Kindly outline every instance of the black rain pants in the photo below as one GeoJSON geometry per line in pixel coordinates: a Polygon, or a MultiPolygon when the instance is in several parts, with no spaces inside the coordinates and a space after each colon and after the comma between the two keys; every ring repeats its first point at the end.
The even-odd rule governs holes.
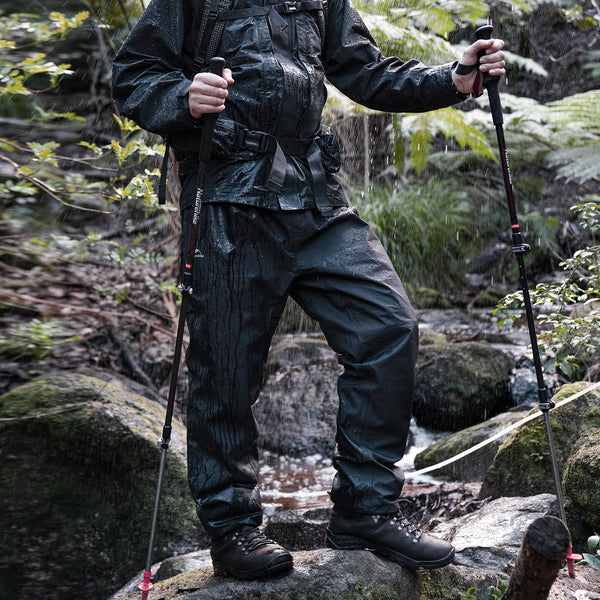
{"type": "MultiPolygon", "coordinates": [[[[409,427],[418,341],[417,320],[400,281],[380,242],[352,208],[336,208],[332,216],[324,216],[316,210],[278,211],[228,203],[207,203],[201,207],[199,245],[194,268],[193,294],[190,299],[187,320],[191,338],[187,356],[190,381],[188,412],[188,456],[189,482],[201,521],[210,537],[221,536],[245,524],[259,525],[263,518],[257,482],[257,427],[251,408],[257,397],[272,337],[289,295],[317,321],[344,369],[338,381],[339,405],[334,463],[336,471],[330,499],[340,508],[359,513],[378,514],[395,512],[404,480],[402,470],[394,464],[403,456],[409,427]]],[[[183,249],[187,248],[187,236],[193,208],[183,209],[183,249]]]]}

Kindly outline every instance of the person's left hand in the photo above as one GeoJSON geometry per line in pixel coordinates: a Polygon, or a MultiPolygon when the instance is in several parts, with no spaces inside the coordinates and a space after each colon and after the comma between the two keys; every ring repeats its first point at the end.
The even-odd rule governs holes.
{"type": "Polygon", "coordinates": [[[502,51],[504,44],[503,40],[497,39],[488,39],[484,40],[478,40],[468,47],[464,52],[458,64],[467,67],[474,65],[472,71],[467,74],[462,75],[453,70],[452,77],[454,83],[459,92],[469,94],[483,91],[482,76],[476,86],[476,79],[478,72],[476,66],[479,59],[479,72],[483,73],[487,72],[492,76],[501,77],[505,75],[505,67],[504,54],[502,51]],[[484,50],[484,54],[478,59],[478,53],[484,50]]]}

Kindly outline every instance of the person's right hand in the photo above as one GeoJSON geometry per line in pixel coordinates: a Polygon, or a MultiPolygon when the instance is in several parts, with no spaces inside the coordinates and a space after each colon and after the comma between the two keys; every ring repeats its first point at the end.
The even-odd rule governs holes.
{"type": "Polygon", "coordinates": [[[224,69],[222,77],[208,72],[204,72],[196,74],[190,87],[188,97],[190,114],[195,119],[199,119],[203,114],[210,113],[218,113],[225,109],[225,101],[228,95],[227,86],[234,83],[230,69],[224,69]]]}

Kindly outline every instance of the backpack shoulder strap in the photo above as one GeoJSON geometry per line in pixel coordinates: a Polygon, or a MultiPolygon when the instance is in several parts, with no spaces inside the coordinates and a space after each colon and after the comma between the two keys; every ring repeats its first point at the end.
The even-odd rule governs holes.
{"type": "Polygon", "coordinates": [[[225,25],[226,24],[218,19],[220,13],[230,8],[233,0],[204,0],[202,3],[202,9],[198,31],[194,46],[194,68],[196,72],[199,72],[209,59],[215,56],[217,52],[225,25]]]}

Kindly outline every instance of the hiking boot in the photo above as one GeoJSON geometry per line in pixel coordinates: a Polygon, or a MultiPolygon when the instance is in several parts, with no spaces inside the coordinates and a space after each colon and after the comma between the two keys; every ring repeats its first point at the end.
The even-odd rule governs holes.
{"type": "Polygon", "coordinates": [[[292,568],[292,557],[290,553],[277,543],[269,539],[257,528],[246,526],[234,532],[213,540],[211,548],[211,554],[215,575],[232,577],[249,580],[267,577],[282,573],[292,568]]]}
{"type": "Polygon", "coordinates": [[[428,569],[442,567],[453,561],[455,551],[451,544],[427,534],[411,524],[400,512],[384,515],[365,515],[342,512],[334,508],[327,530],[327,546],[337,549],[369,549],[382,556],[410,568],[424,568],[428,569]]]}

